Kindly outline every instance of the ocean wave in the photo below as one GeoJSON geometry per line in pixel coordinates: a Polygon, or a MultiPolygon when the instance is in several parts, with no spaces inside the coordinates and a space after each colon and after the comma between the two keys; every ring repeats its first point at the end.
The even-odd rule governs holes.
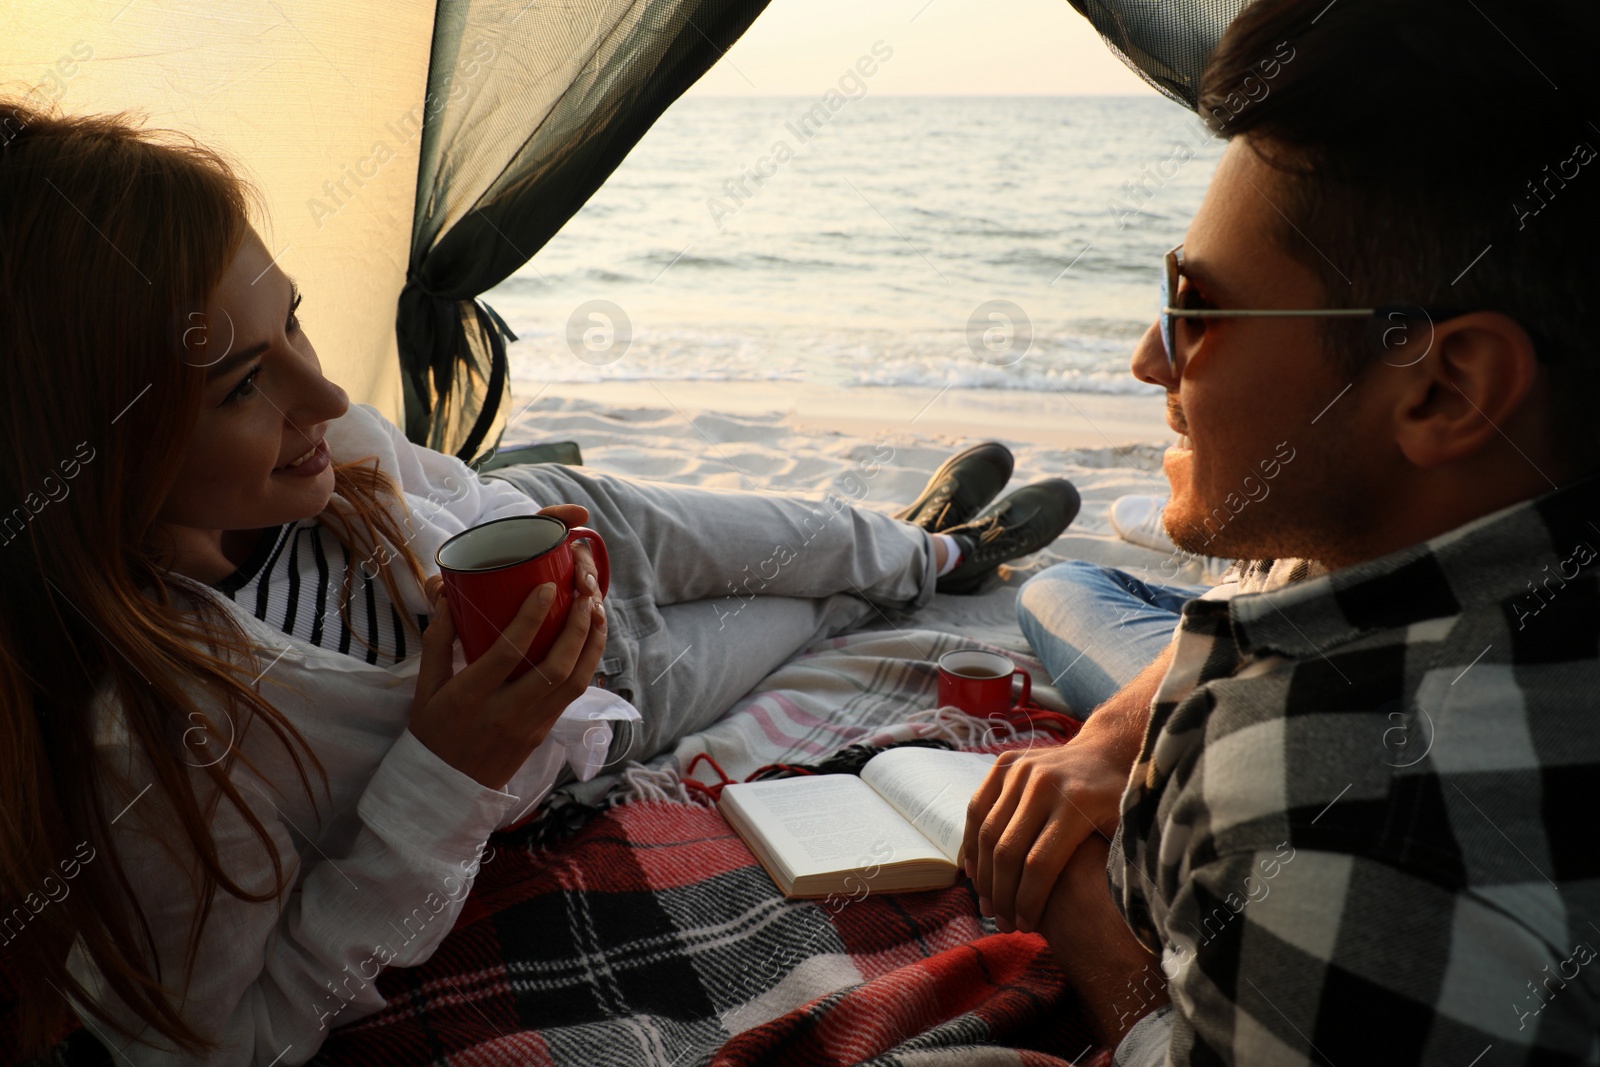
{"type": "Polygon", "coordinates": [[[1096,394],[1155,395],[1163,391],[1128,374],[1128,340],[1087,336],[1045,339],[1014,365],[991,365],[975,357],[959,342],[939,333],[864,341],[851,334],[725,333],[709,330],[660,330],[636,334],[618,356],[573,352],[564,336],[546,330],[527,333],[509,349],[512,376],[519,380],[579,384],[612,381],[810,382],[849,389],[884,387],[947,387],[1015,392],[1092,392],[1096,394]]]}
{"type": "Polygon", "coordinates": [[[1128,357],[1154,315],[1162,252],[1182,237],[1182,224],[1200,202],[1220,143],[1138,202],[1140,213],[1121,221],[1111,203],[1162,159],[1193,121],[1160,99],[874,97],[838,116],[822,143],[798,157],[718,230],[703,207],[732,174],[730,161],[755,159],[770,133],[795,113],[796,100],[683,100],[668,112],[605,184],[531,262],[485,297],[522,338],[511,350],[514,376],[537,381],[809,382],[852,389],[895,387],[1148,394],[1160,391],[1131,378],[1128,357]],[[1027,354],[1009,366],[970,347],[974,320],[995,299],[1014,302],[1026,316],[1027,354]],[[615,326],[627,340],[614,359],[568,345],[567,326],[594,301],[612,301],[623,313],[615,326]]]}
{"type": "Polygon", "coordinates": [[[755,268],[775,267],[803,271],[848,269],[847,265],[836,260],[767,253],[760,253],[742,258],[743,265],[755,268]]]}
{"type": "Polygon", "coordinates": [[[966,389],[1034,392],[1071,392],[1125,395],[1154,395],[1163,392],[1161,388],[1136,380],[1124,367],[1120,374],[1111,370],[1062,368],[1016,373],[985,367],[931,367],[901,366],[864,373],[842,383],[845,387],[945,387],[966,389]]]}
{"type": "Polygon", "coordinates": [[[809,375],[803,361],[776,358],[763,339],[727,334],[715,335],[693,329],[659,330],[630,337],[628,343],[613,353],[573,350],[565,334],[543,329],[519,333],[519,340],[507,347],[513,378],[558,383],[592,383],[621,380],[706,381],[801,381],[809,375]]]}
{"type": "MultiPolygon", "coordinates": [[[[825,383],[849,390],[883,388],[949,388],[984,391],[1038,393],[1085,393],[1107,395],[1153,396],[1161,394],[1162,389],[1139,381],[1126,374],[1119,376],[1108,373],[1069,371],[1022,376],[998,376],[973,370],[937,372],[905,369],[825,383]]],[[[588,367],[578,362],[547,366],[519,365],[513,368],[512,381],[548,384],[599,384],[607,382],[697,382],[738,383],[809,382],[819,377],[798,368],[762,370],[758,368],[699,368],[673,365],[588,367]]]]}
{"type": "Polygon", "coordinates": [[[639,257],[645,263],[653,266],[658,264],[662,271],[668,268],[676,269],[685,268],[716,271],[737,269],[738,265],[736,259],[722,256],[692,254],[686,250],[676,253],[669,250],[652,250],[639,257]]]}
{"type": "Polygon", "coordinates": [[[608,382],[642,382],[646,381],[735,383],[740,382],[804,382],[808,376],[799,370],[762,372],[685,368],[676,370],[664,367],[653,368],[595,368],[573,369],[571,365],[561,365],[554,373],[545,373],[538,368],[520,367],[513,369],[512,381],[532,381],[551,384],[598,384],[608,382]]]}

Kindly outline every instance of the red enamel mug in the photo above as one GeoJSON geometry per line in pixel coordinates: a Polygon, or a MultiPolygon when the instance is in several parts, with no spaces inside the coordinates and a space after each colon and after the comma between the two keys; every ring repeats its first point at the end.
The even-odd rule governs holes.
{"type": "Polygon", "coordinates": [[[1027,704],[1031,696],[1031,676],[1005,656],[983,650],[963,649],[947,653],[938,660],[938,698],[940,706],[955,706],[969,715],[983,717],[1008,711],[1014,707],[1027,704]],[[1022,683],[1020,694],[1013,699],[1013,678],[1020,678],[1022,683]]]}
{"type": "Polygon", "coordinates": [[[555,585],[556,597],[521,661],[507,676],[515,679],[544,659],[566,622],[577,595],[572,541],[587,540],[592,548],[602,598],[609,590],[609,561],[604,541],[592,528],[572,527],[550,515],[510,517],[491,521],[454,535],[435,553],[454,623],[469,664],[491,648],[534,589],[548,582],[555,585]]]}

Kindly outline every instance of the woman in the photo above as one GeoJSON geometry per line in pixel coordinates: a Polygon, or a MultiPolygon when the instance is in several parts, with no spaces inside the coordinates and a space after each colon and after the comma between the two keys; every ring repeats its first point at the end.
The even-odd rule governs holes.
{"type": "Polygon", "coordinates": [[[481,480],[456,459],[420,447],[325,377],[294,313],[300,299],[247,220],[252,193],[219,156],[183,138],[156,139],[118,117],[69,118],[0,105],[0,252],[0,355],[11,378],[3,395],[0,513],[0,890],[0,933],[15,971],[44,978],[23,988],[31,1048],[71,1009],[134,1061],[304,1062],[333,1027],[379,1009],[378,970],[425,961],[453,924],[492,833],[525,817],[561,771],[585,778],[606,760],[643,759],[712,720],[794,650],[890,607],[917,607],[944,581],[968,589],[1003,560],[1052,541],[1077,507],[1065,483],[1029,487],[973,518],[1010,475],[999,446],[983,446],[945,468],[903,521],[842,506],[830,513],[796,500],[637,483],[544,465],[481,480]],[[580,598],[549,656],[516,681],[505,680],[547,609],[536,589],[495,651],[464,664],[432,555],[450,534],[503,515],[537,513],[539,499],[568,501],[545,510],[601,528],[612,556],[612,597],[602,608],[586,563],[580,598]],[[790,540],[797,544],[769,576],[759,566],[790,540]]]}

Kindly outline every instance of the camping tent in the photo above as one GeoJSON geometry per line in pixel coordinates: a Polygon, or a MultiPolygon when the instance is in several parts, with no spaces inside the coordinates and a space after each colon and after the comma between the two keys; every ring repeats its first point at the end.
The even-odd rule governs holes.
{"type": "MultiPolygon", "coordinates": [[[[272,216],[258,224],[270,249],[308,295],[302,315],[329,376],[404,427],[410,439],[473,461],[495,445],[504,426],[509,388],[503,322],[477,298],[527,261],[578,210],[662,112],[730,47],[768,0],[386,0],[382,3],[243,0],[223,6],[198,0],[3,0],[0,90],[55,100],[68,113],[139,109],[153,126],[180,129],[227,153],[265,194],[272,216]]],[[[1244,0],[1072,0],[1120,56],[1163,92],[1192,107],[1201,64],[1244,0]]]]}
{"type": "MultiPolygon", "coordinates": [[[[329,4],[290,0],[0,0],[0,92],[49,99],[69,113],[141,110],[151,126],[180,129],[229,155],[264,194],[272,215],[258,222],[269,248],[309,296],[301,314],[329,376],[403,426],[411,439],[471,460],[495,444],[504,425],[508,384],[503,325],[477,298],[529,260],[584,203],[667,106],[717,60],[768,0],[397,0],[329,4]]],[[[1170,97],[1192,106],[1201,62],[1244,0],[1072,0],[1124,58],[1170,97]]],[[[103,1063],[109,1055],[81,1030],[71,1047],[103,1063]]]]}

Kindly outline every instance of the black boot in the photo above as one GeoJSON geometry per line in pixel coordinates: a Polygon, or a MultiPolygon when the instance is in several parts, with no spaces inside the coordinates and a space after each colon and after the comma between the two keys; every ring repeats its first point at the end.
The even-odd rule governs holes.
{"type": "Polygon", "coordinates": [[[932,534],[967,522],[1003,490],[1013,471],[1014,461],[1012,454],[1003,444],[991,441],[969,448],[945,461],[934,474],[918,499],[893,517],[920,527],[932,534]]]}
{"type": "Polygon", "coordinates": [[[979,592],[996,574],[999,565],[1042,549],[1057,539],[1078,513],[1081,498],[1073,485],[1065,479],[1053,478],[1029,485],[992,505],[966,524],[941,531],[955,539],[962,549],[962,559],[955,569],[937,581],[936,590],[943,593],[968,594],[979,592]]]}

